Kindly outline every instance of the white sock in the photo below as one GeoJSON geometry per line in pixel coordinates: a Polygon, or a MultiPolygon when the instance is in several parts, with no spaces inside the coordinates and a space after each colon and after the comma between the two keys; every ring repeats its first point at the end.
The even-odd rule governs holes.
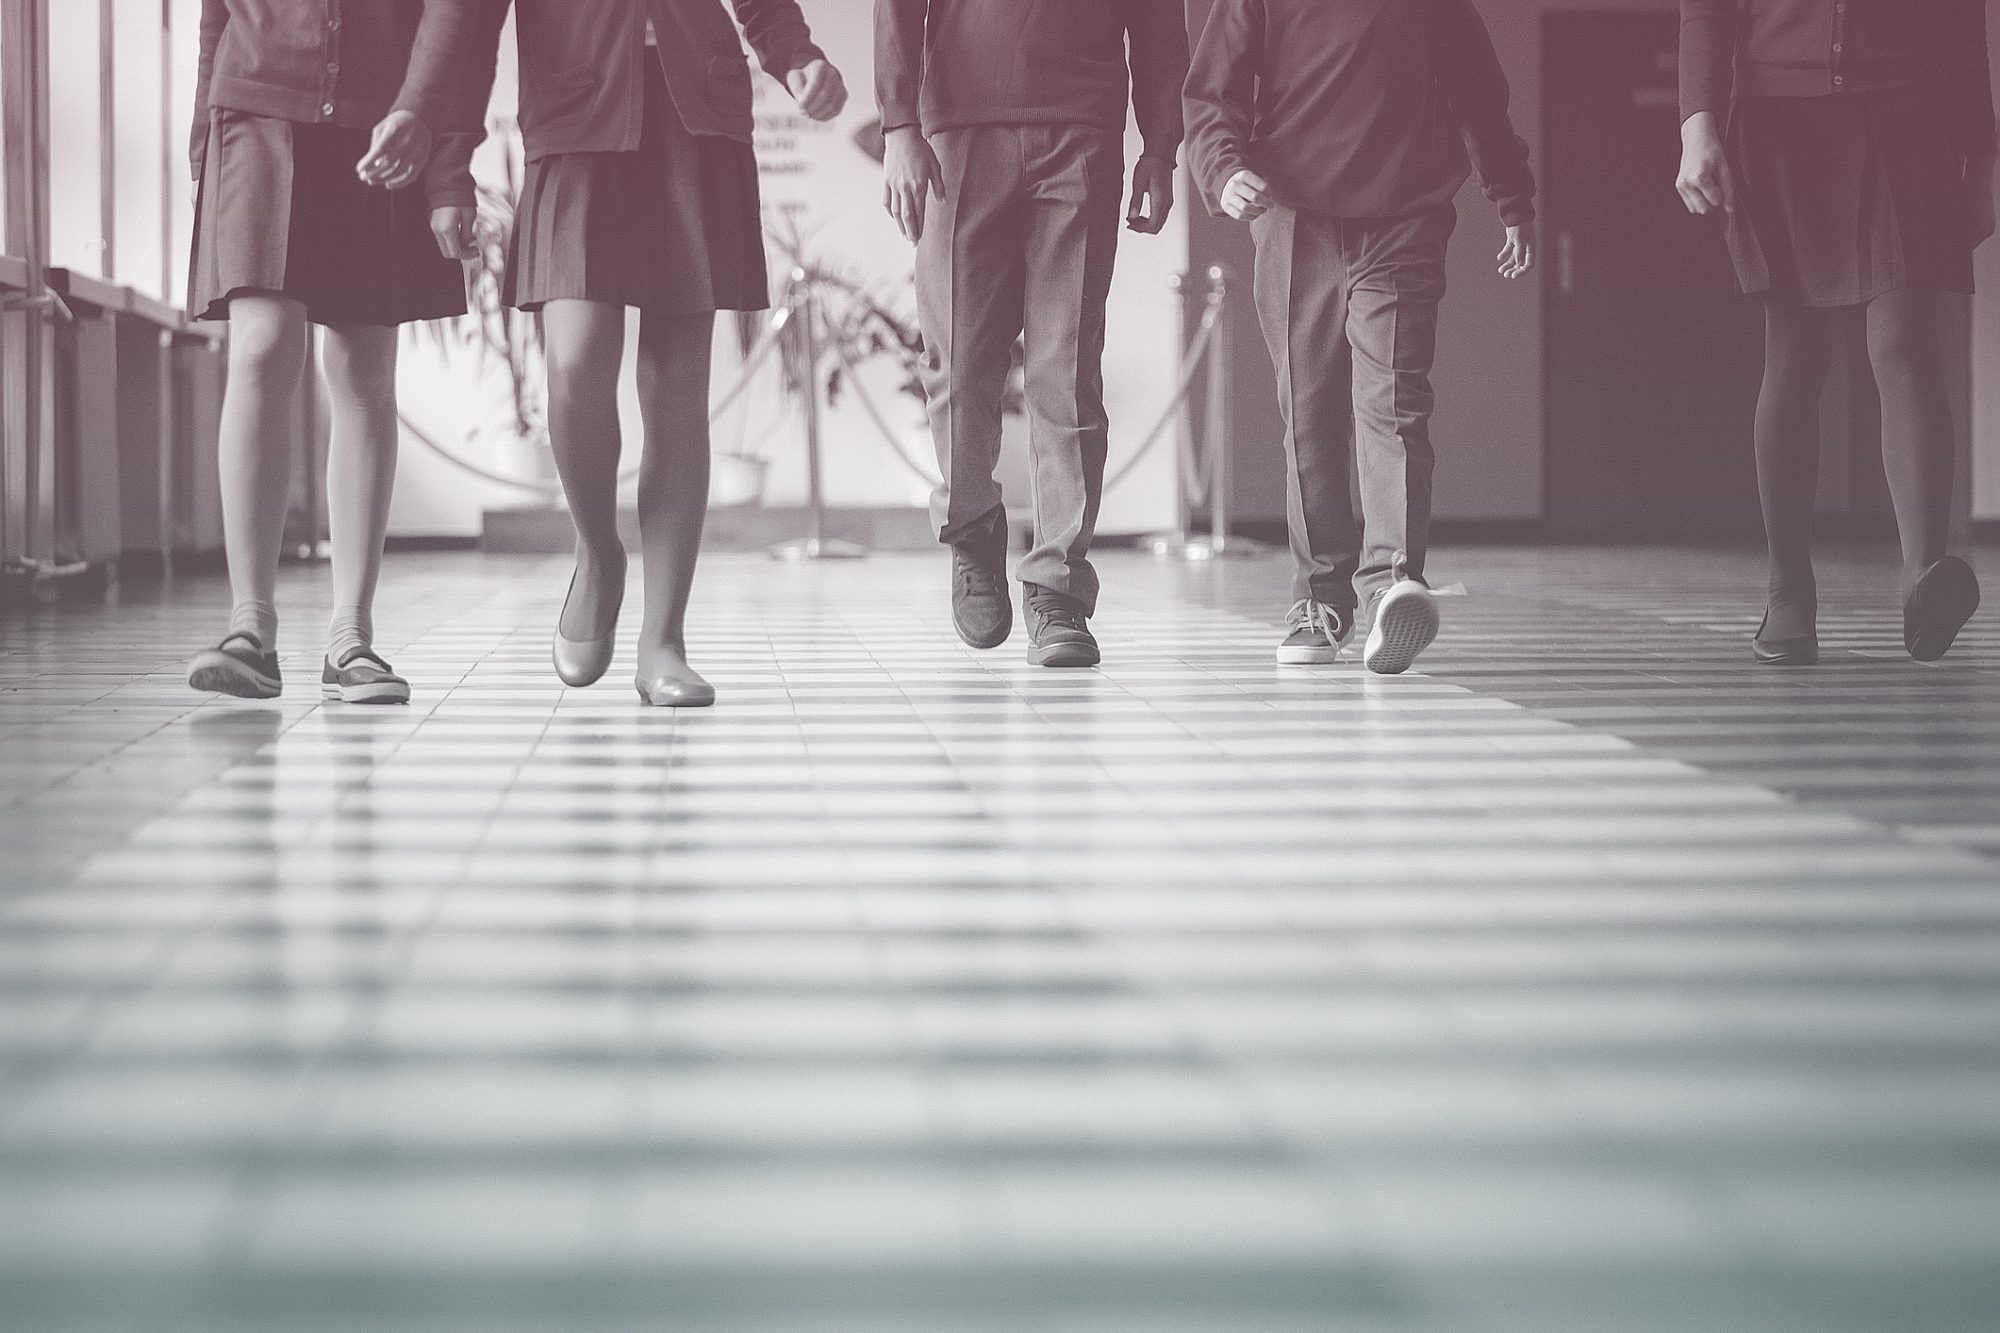
{"type": "Polygon", "coordinates": [[[252,636],[263,653],[274,653],[276,648],[278,619],[274,603],[251,600],[237,603],[233,609],[230,624],[230,635],[245,634],[252,636]]]}
{"type": "Polygon", "coordinates": [[[349,657],[358,652],[372,652],[373,627],[371,610],[358,607],[343,607],[336,609],[329,626],[328,659],[337,667],[343,665],[349,657]]]}

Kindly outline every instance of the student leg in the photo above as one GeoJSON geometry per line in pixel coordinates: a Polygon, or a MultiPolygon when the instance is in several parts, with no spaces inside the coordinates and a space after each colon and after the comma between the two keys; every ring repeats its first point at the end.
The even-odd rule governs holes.
{"type": "Polygon", "coordinates": [[[1895,510],[1902,547],[1902,591],[1907,595],[1920,574],[1947,553],[1955,462],[1955,431],[1940,344],[1938,298],[1930,293],[1904,289],[1888,293],[1868,305],[1867,322],[1869,357],[1881,399],[1883,462],[1895,510]]]}
{"type": "Polygon", "coordinates": [[[714,702],[714,691],[686,662],[685,617],[701,542],[709,491],[710,467],[709,390],[714,315],[648,312],[642,316],[638,353],[638,386],[646,436],[638,496],[644,582],[644,622],[639,641],[637,682],[647,702],[694,707],[714,702]]]}
{"type": "Polygon", "coordinates": [[[1254,286],[1259,319],[1276,372],[1279,402],[1286,429],[1288,531],[1294,563],[1293,598],[1330,606],[1350,616],[1356,604],[1352,580],[1358,563],[1361,534],[1354,518],[1349,473],[1354,417],[1351,352],[1346,339],[1348,279],[1336,220],[1282,208],[1267,213],[1251,225],[1256,246],[1254,286]]]}
{"type": "Polygon", "coordinates": [[[287,298],[268,294],[236,296],[230,301],[228,375],[219,424],[218,463],[227,560],[233,604],[230,632],[252,634],[267,654],[276,648],[275,584],[292,477],[291,438],[295,424],[296,396],[307,359],[308,333],[303,305],[287,298]]]}
{"type": "Polygon", "coordinates": [[[396,404],[397,329],[380,326],[341,326],[328,328],[322,357],[331,406],[331,434],[327,466],[327,498],[331,539],[334,609],[329,631],[327,659],[338,667],[355,654],[373,652],[372,608],[379,577],[397,463],[399,432],[396,404]]]}
{"type": "Polygon", "coordinates": [[[540,315],[548,372],[548,416],[552,450],[577,535],[576,568],[558,625],[558,669],[571,684],[588,684],[602,674],[609,661],[609,642],[614,633],[624,589],[626,557],[618,532],[618,476],[622,447],[618,406],[618,384],[624,346],[625,310],[622,306],[578,300],[548,301],[540,315]],[[578,648],[565,664],[564,640],[578,648]]]}
{"type": "Polygon", "coordinates": [[[1407,669],[1438,632],[1437,608],[1424,580],[1435,460],[1429,425],[1435,400],[1431,382],[1440,305],[1446,287],[1446,250],[1457,219],[1450,205],[1417,216],[1381,224],[1354,224],[1349,231],[1350,294],[1346,332],[1353,350],[1357,472],[1360,481],[1365,542],[1355,577],[1357,598],[1375,609],[1363,660],[1370,670],[1391,675],[1407,669]]]}
{"type": "Polygon", "coordinates": [[[1107,303],[1117,249],[1123,185],[1123,146],[1119,134],[1086,128],[1049,126],[1021,131],[1030,146],[1026,243],[1025,388],[1030,425],[1035,512],[1034,545],[1019,566],[1020,580],[1071,598],[1086,617],[1094,612],[1099,589],[1097,575],[1087,558],[1101,503],[1109,431],[1102,372],[1107,303]]]}
{"type": "Polygon", "coordinates": [[[1928,292],[1904,289],[1886,294],[1870,304],[1867,313],[1868,349],[1882,405],[1882,453],[1902,545],[1901,590],[1903,594],[1906,648],[1921,661],[1941,658],[1979,604],[1979,585],[1969,565],[1947,553],[1956,458],[1956,441],[1940,338],[1938,297],[1928,292]]]}
{"type": "Polygon", "coordinates": [[[1831,359],[1836,315],[1773,296],[1766,301],[1766,364],[1755,415],[1754,438],[1758,483],[1769,556],[1768,610],[1758,637],[1769,644],[1808,639],[1815,634],[1816,585],[1811,556],[1811,532],[1817,491],[1821,443],[1820,404],[1831,359]]]}
{"type": "Polygon", "coordinates": [[[921,369],[941,479],[930,504],[938,540],[954,548],[954,619],[961,637],[974,647],[990,648],[1005,640],[1012,624],[1006,582],[1007,519],[994,472],[1000,454],[1003,405],[1015,344],[1023,329],[1026,273],[1019,131],[1011,127],[988,126],[946,131],[931,138],[943,172],[944,197],[933,199],[917,251],[917,297],[925,348],[921,369]]]}

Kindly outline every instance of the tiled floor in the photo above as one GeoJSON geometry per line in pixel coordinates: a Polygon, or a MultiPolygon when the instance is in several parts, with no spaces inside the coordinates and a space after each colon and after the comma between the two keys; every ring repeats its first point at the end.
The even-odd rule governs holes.
{"type": "Polygon", "coordinates": [[[962,649],[946,630],[939,562],[902,556],[813,569],[719,555],[704,569],[696,639],[724,705],[699,715],[642,710],[622,680],[566,694],[544,664],[560,563],[398,556],[384,596],[384,640],[419,689],[408,710],[322,707],[315,696],[319,572],[288,576],[291,695],[275,708],[198,700],[179,682],[176,659],[215,631],[219,583],[110,609],[54,609],[0,624],[0,1328],[128,1333],[670,1329],[742,1333],[1624,1333],[1989,1333],[2000,1326],[2000,614],[1988,615],[1942,666],[1903,660],[1879,563],[1827,561],[1824,668],[1754,668],[1755,561],[1728,553],[1457,550],[1434,571],[1469,584],[1422,676],[1273,666],[1279,562],[1188,569],[1108,556],[1103,672],[1058,674],[962,649]]]}

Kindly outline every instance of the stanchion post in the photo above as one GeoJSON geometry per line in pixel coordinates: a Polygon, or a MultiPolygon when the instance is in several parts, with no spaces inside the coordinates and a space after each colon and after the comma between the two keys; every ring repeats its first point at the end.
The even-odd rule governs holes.
{"type": "MultiPolygon", "coordinates": [[[[1203,423],[1209,514],[1209,535],[1199,538],[1185,536],[1174,546],[1155,541],[1155,552],[1191,561],[1263,557],[1269,550],[1263,543],[1230,534],[1230,512],[1233,501],[1233,461],[1229,436],[1232,418],[1233,366],[1228,322],[1230,289],[1227,270],[1219,264],[1208,268],[1207,318],[1209,323],[1203,423]]],[[[1192,435],[1192,411],[1184,406],[1182,432],[1192,435]]],[[[1184,534],[1190,520],[1185,515],[1182,522],[1184,534]]]]}
{"type": "Polygon", "coordinates": [[[1219,312],[1210,348],[1205,409],[1210,473],[1209,491],[1211,555],[1218,558],[1230,555],[1229,525],[1233,486],[1232,451],[1229,444],[1231,368],[1229,362],[1231,349],[1227,323],[1228,273],[1221,265],[1210,267],[1211,298],[1219,312]]]}
{"type": "Polygon", "coordinates": [[[797,345],[807,458],[807,536],[772,547],[773,558],[796,561],[862,558],[868,552],[856,543],[828,538],[825,534],[825,504],[823,478],[823,422],[819,370],[821,355],[818,326],[820,315],[817,287],[811,275],[801,266],[792,273],[793,333],[797,345]]]}
{"type": "MultiPolygon", "coordinates": [[[[1191,505],[1186,478],[1194,456],[1193,430],[1190,411],[1183,394],[1174,409],[1175,426],[1174,475],[1175,513],[1173,529],[1147,537],[1145,545],[1156,557],[1179,558],[1185,552],[1191,518],[1191,505]]],[[[1169,279],[1176,315],[1175,326],[1177,330],[1174,385],[1184,385],[1192,371],[1189,361],[1190,341],[1187,335],[1189,300],[1188,273],[1178,271],[1169,279]]]]}
{"type": "Polygon", "coordinates": [[[178,407],[176,391],[177,334],[170,329],[160,329],[158,336],[159,358],[158,408],[157,517],[162,579],[173,577],[178,521],[175,442],[178,430],[178,407]]]}

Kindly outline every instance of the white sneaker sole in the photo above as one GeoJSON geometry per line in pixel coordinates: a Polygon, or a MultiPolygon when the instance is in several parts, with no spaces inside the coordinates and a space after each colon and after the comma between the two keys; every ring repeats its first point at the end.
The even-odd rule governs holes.
{"type": "Polygon", "coordinates": [[[353,704],[403,704],[408,702],[410,697],[409,687],[405,684],[383,682],[364,685],[346,686],[322,682],[321,690],[323,698],[353,704]]]}
{"type": "Polygon", "coordinates": [[[1439,615],[1434,597],[1429,590],[1411,581],[1391,589],[1378,604],[1363,659],[1367,669],[1376,674],[1391,675],[1404,673],[1435,639],[1439,628],[1439,615]]]}
{"type": "Polygon", "coordinates": [[[1337,647],[1297,647],[1280,645],[1275,651],[1276,662],[1285,665],[1333,665],[1341,661],[1341,649],[1337,647]]]}

